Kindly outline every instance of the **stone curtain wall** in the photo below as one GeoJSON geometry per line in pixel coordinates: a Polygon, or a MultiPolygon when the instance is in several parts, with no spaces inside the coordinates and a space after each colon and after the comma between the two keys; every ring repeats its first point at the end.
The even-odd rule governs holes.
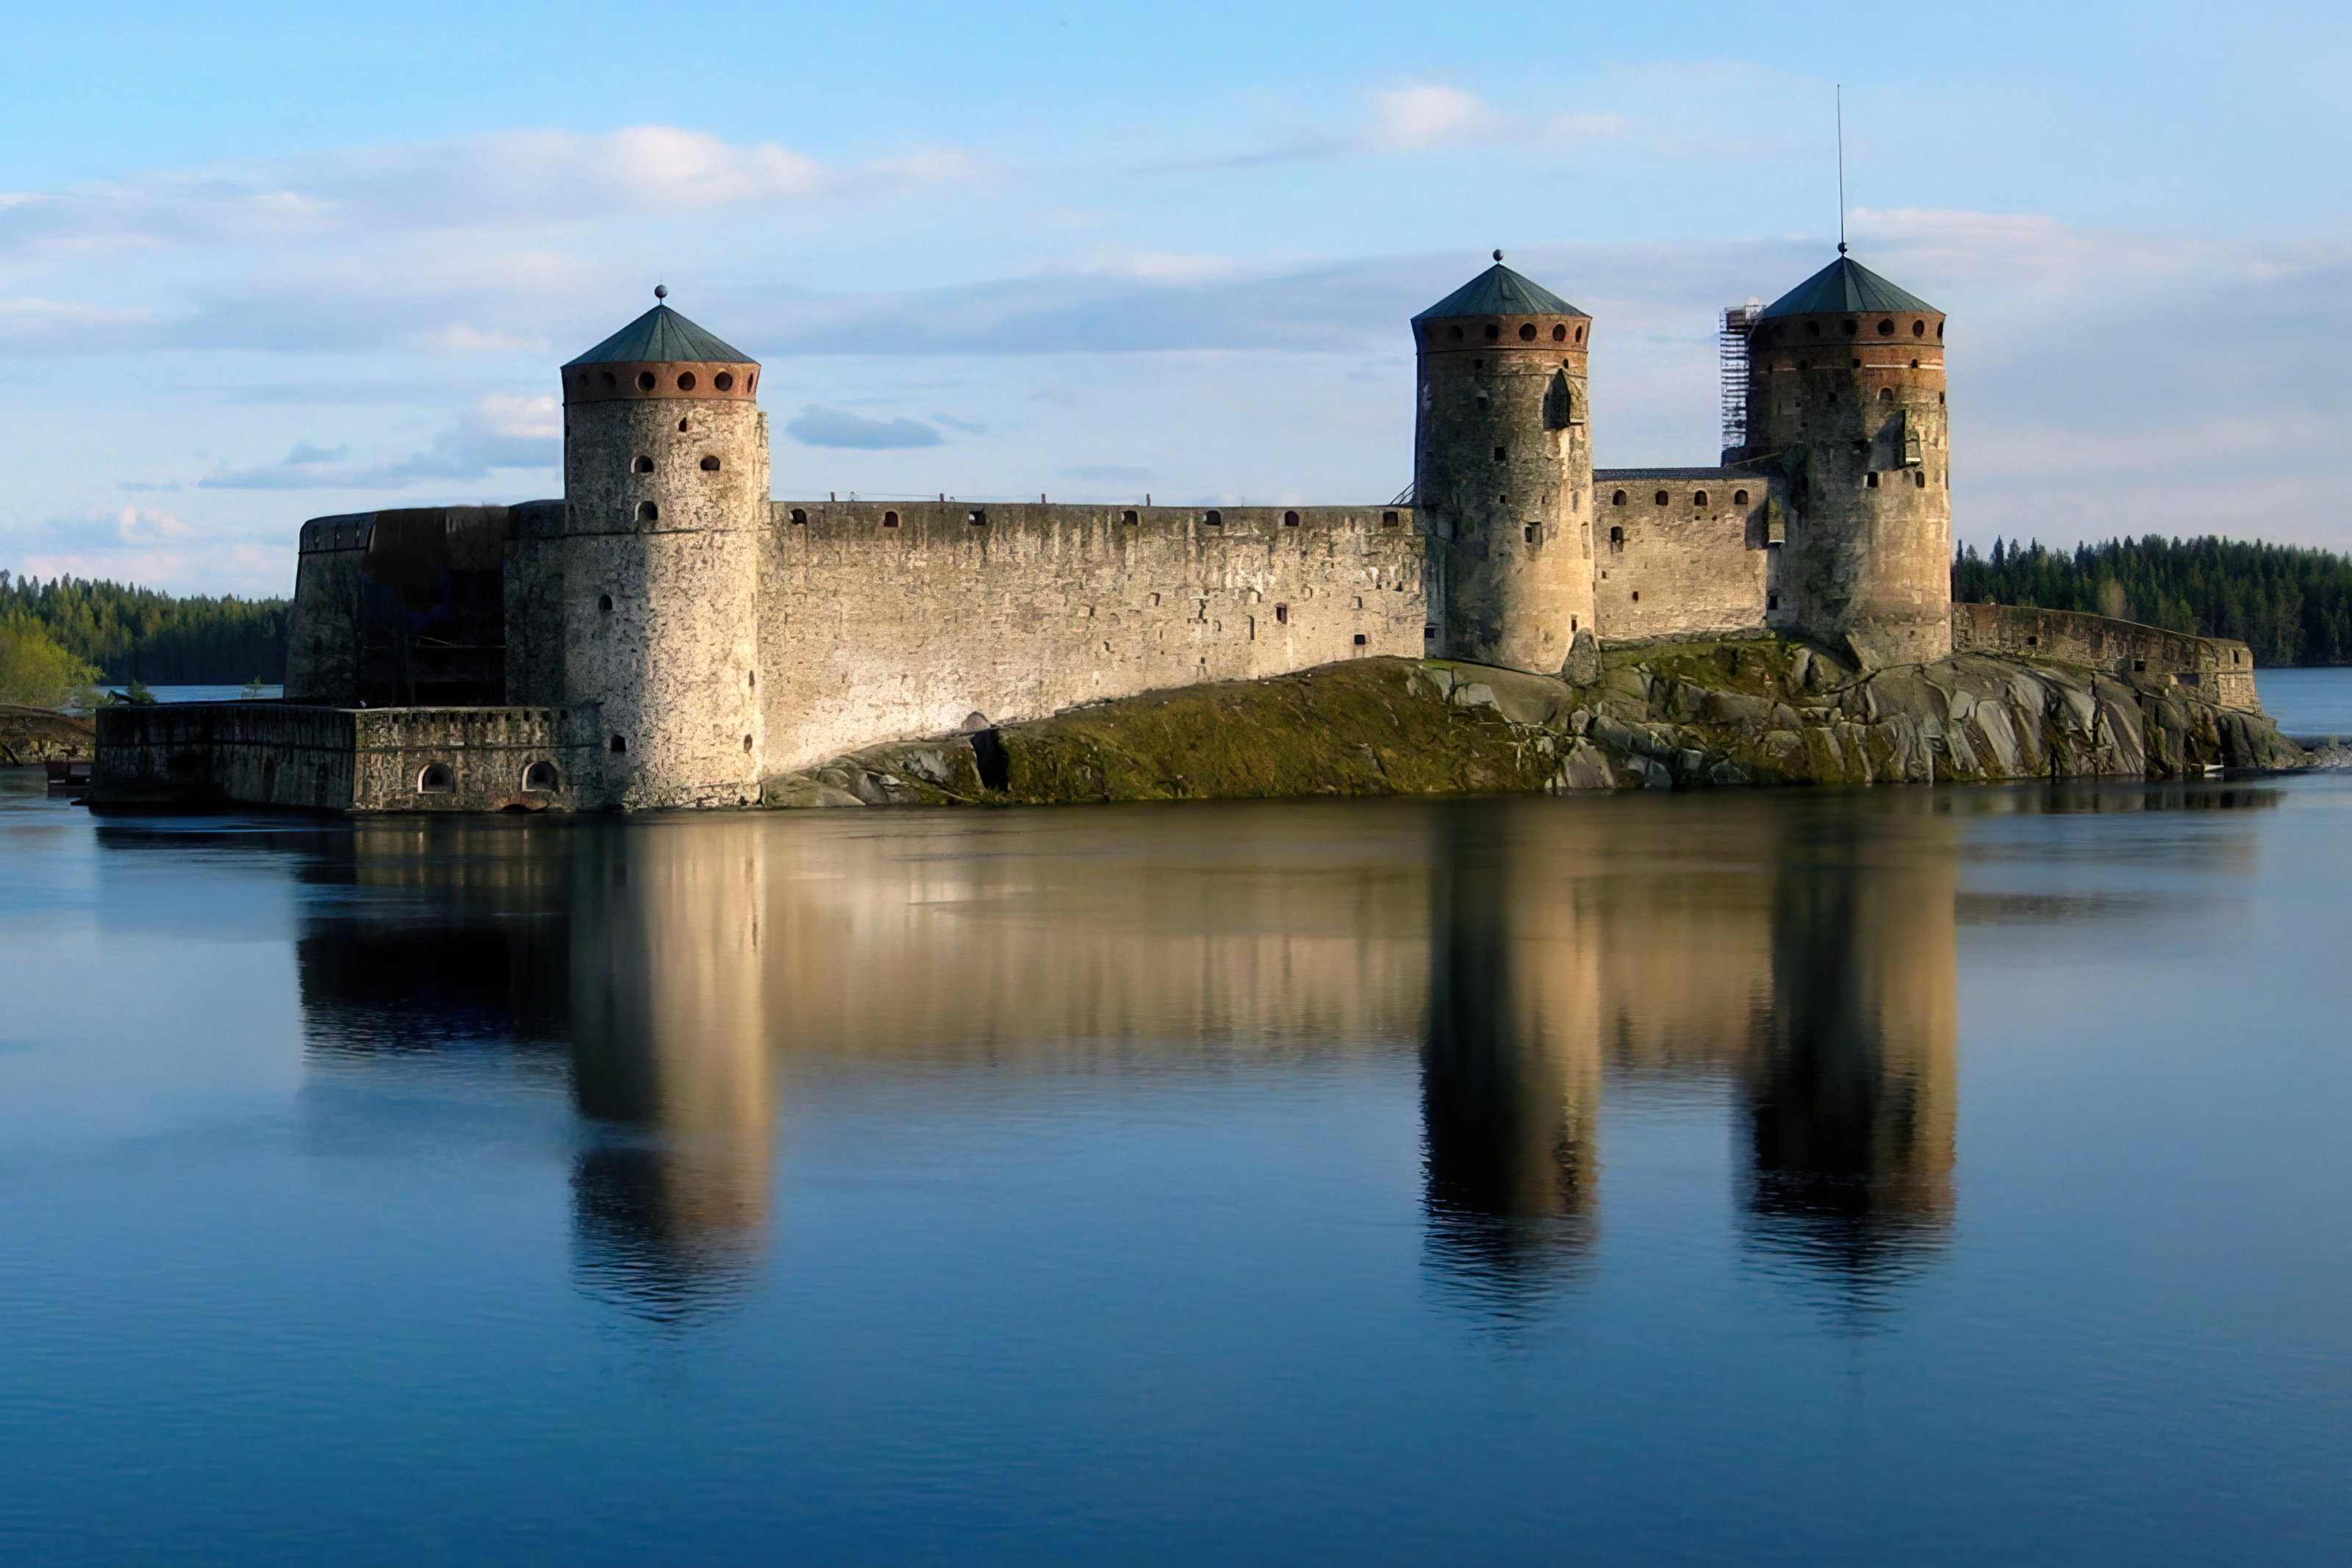
{"type": "Polygon", "coordinates": [[[598,809],[605,804],[601,723],[593,707],[373,708],[355,712],[350,810],[360,812],[598,809]],[[526,772],[536,763],[554,768],[553,788],[526,789],[526,772]],[[421,789],[426,770],[438,766],[449,770],[447,790],[421,789]]]}
{"type": "Polygon", "coordinates": [[[1593,495],[1596,548],[1595,611],[1600,634],[1609,640],[1712,634],[1761,629],[1767,624],[1769,597],[1778,591],[1776,551],[1766,545],[1766,479],[1751,475],[1666,476],[1654,472],[1603,472],[1595,475],[1593,495]]]}
{"type": "Polygon", "coordinates": [[[2121,674],[2170,674],[2204,699],[2243,711],[2260,712],[2252,653],[2243,642],[2198,637],[2087,613],[2000,605],[1955,604],[1952,608],[1953,651],[1975,651],[2084,665],[2121,674]]]}
{"type": "Polygon", "coordinates": [[[994,723],[1042,716],[1078,703],[1207,681],[1244,680],[1374,653],[1419,656],[1433,618],[1421,533],[1411,507],[1125,507],[1059,505],[776,502],[763,580],[762,641],[769,771],[784,772],[873,742],[957,730],[973,712],[994,723]]]}
{"type": "Polygon", "coordinates": [[[110,707],[98,711],[99,744],[90,800],[99,807],[195,807],[242,804],[334,811],[383,812],[593,809],[604,803],[596,716],[592,709],[474,707],[352,710],[256,702],[110,707]],[[555,768],[552,788],[526,789],[525,771],[537,762],[555,768]]]}

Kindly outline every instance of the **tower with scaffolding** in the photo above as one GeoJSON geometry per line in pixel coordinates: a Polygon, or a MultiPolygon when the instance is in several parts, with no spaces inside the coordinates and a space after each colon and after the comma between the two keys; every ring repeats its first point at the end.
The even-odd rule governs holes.
{"type": "Polygon", "coordinates": [[[1718,345],[1721,416],[1721,461],[1727,465],[1748,456],[1748,408],[1751,370],[1750,334],[1763,309],[1761,299],[1752,297],[1743,304],[1726,308],[1721,313],[1718,345]]]}

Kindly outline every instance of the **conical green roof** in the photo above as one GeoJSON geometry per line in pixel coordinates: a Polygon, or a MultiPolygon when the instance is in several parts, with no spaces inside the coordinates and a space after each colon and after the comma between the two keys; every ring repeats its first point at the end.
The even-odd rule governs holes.
{"type": "Polygon", "coordinates": [[[1937,309],[1843,256],[1763,309],[1761,319],[1843,312],[1905,311],[1941,314],[1937,309]]]}
{"type": "Polygon", "coordinates": [[[1548,315],[1587,316],[1583,311],[1497,261],[1493,267],[1434,305],[1412,318],[1414,321],[1451,318],[1511,315],[1548,315]]]}
{"type": "Polygon", "coordinates": [[[611,363],[660,362],[756,364],[750,357],[719,340],[664,304],[658,304],[616,333],[566,364],[565,368],[611,363]]]}

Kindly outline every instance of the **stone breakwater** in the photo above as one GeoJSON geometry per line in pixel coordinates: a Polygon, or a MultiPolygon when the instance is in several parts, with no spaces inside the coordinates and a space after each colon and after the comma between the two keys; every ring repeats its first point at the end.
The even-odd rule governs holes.
{"type": "Polygon", "coordinates": [[[2210,766],[2276,770],[2309,762],[2265,716],[2217,706],[2159,677],[2138,681],[2074,666],[1978,653],[1861,673],[1818,648],[1771,638],[1593,650],[1586,643],[1562,680],[1448,661],[1361,659],[1261,681],[1199,685],[1080,707],[1038,721],[958,736],[877,746],[766,782],[762,799],[772,806],[1061,802],[1316,795],[1595,790],[2109,777],[2161,779],[2200,775],[2210,766]]]}

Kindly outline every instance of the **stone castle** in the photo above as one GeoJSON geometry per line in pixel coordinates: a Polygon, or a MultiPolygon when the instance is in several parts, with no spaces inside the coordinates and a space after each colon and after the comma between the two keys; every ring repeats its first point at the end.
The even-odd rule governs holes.
{"type": "MultiPolygon", "coordinates": [[[[1713,467],[1596,469],[1587,371],[1593,318],[1500,262],[1412,319],[1418,362],[1413,486],[1395,502],[1328,507],[1196,507],[773,499],[760,364],[662,303],[562,368],[564,498],[504,507],[407,509],[317,518],[302,525],[285,704],[146,716],[100,737],[100,797],[172,793],[339,810],[735,807],[760,803],[764,780],[864,745],[1040,717],[1084,703],[1212,681],[1250,680],[1366,656],[1444,657],[1548,674],[1594,667],[1604,643],[1780,633],[1827,646],[1863,669],[1939,659],[1954,647],[1944,314],[1843,255],[1770,305],[1725,312],[1725,449],[1713,467]]],[[[1992,646],[2001,629],[1966,622],[1962,635],[1992,646]]]]}

